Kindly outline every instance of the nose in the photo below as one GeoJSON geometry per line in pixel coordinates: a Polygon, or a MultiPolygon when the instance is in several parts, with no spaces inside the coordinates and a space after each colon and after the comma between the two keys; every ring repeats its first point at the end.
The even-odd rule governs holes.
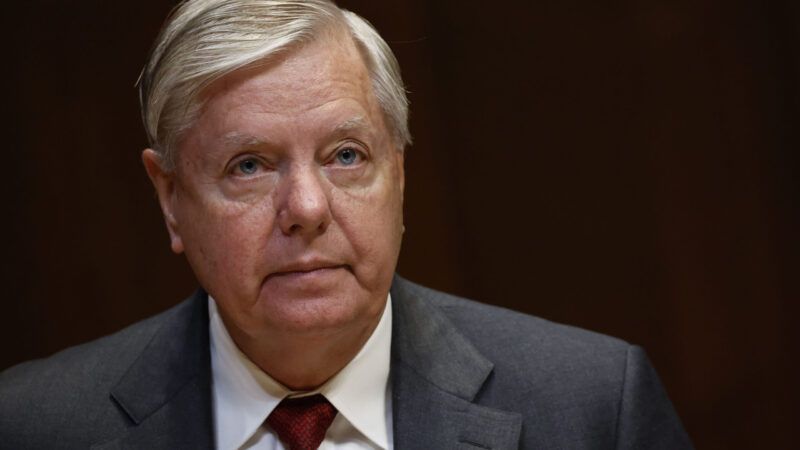
{"type": "Polygon", "coordinates": [[[311,167],[294,167],[289,169],[278,191],[280,196],[278,214],[278,221],[281,231],[286,235],[315,235],[324,232],[331,221],[331,213],[328,195],[320,174],[311,167]]]}

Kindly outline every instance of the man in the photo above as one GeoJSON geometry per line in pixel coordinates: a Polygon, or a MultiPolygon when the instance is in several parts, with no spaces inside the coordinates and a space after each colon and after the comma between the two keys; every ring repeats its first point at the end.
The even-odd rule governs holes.
{"type": "Polygon", "coordinates": [[[692,447],[642,350],[621,341],[443,294],[413,284],[394,275],[402,235],[403,151],[409,140],[406,99],[397,64],[387,45],[365,21],[325,0],[191,0],[179,6],[160,35],[140,82],[143,117],[152,146],[141,157],[157,192],[174,252],[185,254],[203,290],[174,308],[111,336],[8,370],[0,378],[0,443],[5,448],[293,448],[445,449],[454,448],[688,448],[692,447]]]}

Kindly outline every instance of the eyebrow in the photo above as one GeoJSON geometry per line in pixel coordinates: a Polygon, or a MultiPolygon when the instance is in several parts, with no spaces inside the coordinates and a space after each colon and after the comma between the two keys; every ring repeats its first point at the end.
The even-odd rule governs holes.
{"type": "Polygon", "coordinates": [[[236,131],[225,134],[222,138],[222,140],[225,145],[231,147],[248,147],[257,146],[265,143],[265,141],[249,134],[236,131]]]}
{"type": "MultiPolygon", "coordinates": [[[[234,147],[236,148],[260,146],[268,143],[268,141],[250,134],[237,131],[233,131],[226,134],[222,137],[222,141],[226,147],[234,147]]],[[[341,134],[356,130],[369,130],[369,124],[363,116],[356,116],[337,125],[332,130],[334,134],[341,134]]]]}
{"type": "Polygon", "coordinates": [[[333,129],[334,133],[341,133],[355,130],[360,129],[369,129],[369,125],[363,116],[357,116],[347,120],[338,125],[333,129]]]}

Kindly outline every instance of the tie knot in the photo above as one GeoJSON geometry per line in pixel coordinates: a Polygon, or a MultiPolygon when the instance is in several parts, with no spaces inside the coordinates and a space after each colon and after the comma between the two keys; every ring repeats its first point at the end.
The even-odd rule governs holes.
{"type": "Polygon", "coordinates": [[[291,450],[316,450],[323,440],[326,432],[337,413],[336,409],[322,394],[316,394],[311,396],[295,398],[285,398],[280,403],[271,413],[267,419],[267,422],[277,434],[281,441],[291,450]]]}

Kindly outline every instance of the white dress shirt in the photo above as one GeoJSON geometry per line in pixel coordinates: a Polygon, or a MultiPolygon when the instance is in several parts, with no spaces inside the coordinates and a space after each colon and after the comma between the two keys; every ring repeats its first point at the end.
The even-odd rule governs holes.
{"type": "Polygon", "coordinates": [[[286,450],[277,435],[264,421],[284,397],[320,393],[339,410],[319,448],[323,450],[392,449],[392,421],[389,376],[392,320],[390,295],[387,300],[386,306],[379,323],[358,354],[338,373],[315,391],[306,393],[291,391],[264,372],[242,353],[233,341],[218,313],[215,301],[209,295],[210,341],[212,376],[212,397],[216,447],[220,450],[244,449],[261,450],[286,450]]]}

